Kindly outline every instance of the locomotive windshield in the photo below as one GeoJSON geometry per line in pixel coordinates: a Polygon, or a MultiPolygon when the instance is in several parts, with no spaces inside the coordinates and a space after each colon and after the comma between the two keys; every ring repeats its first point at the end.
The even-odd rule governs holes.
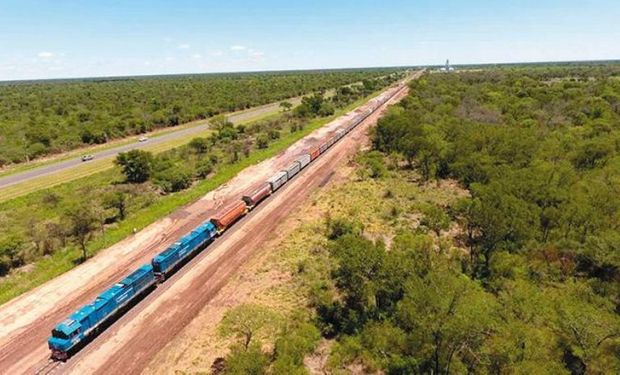
{"type": "Polygon", "coordinates": [[[69,339],[69,337],[63,332],[55,329],[53,330],[52,331],[52,336],[57,338],[64,339],[69,339]]]}

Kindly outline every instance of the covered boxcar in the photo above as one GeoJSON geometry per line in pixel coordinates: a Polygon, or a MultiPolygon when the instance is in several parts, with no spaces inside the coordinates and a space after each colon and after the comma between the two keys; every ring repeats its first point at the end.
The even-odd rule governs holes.
{"type": "Polygon", "coordinates": [[[323,143],[319,146],[320,154],[323,154],[329,147],[328,143],[326,142],[324,143],[323,143]]]}
{"type": "Polygon", "coordinates": [[[339,138],[338,134],[334,134],[330,140],[332,145],[336,143],[339,139],[339,138]]]}
{"type": "Polygon", "coordinates": [[[274,192],[287,182],[288,178],[288,176],[286,172],[282,171],[277,173],[267,180],[267,181],[271,186],[273,192],[274,192]]]}
{"type": "Polygon", "coordinates": [[[242,199],[250,210],[254,208],[258,203],[267,197],[272,193],[272,189],[269,183],[265,182],[258,187],[252,190],[243,196],[242,199]]]}
{"type": "Polygon", "coordinates": [[[316,159],[321,153],[320,148],[318,147],[313,147],[309,152],[312,161],[316,159]]]}
{"type": "Polygon", "coordinates": [[[306,167],[312,160],[311,155],[309,154],[303,154],[297,158],[296,161],[300,164],[300,168],[302,169],[306,167]]]}
{"type": "Polygon", "coordinates": [[[289,180],[293,178],[301,169],[301,164],[297,161],[295,161],[284,170],[287,174],[287,179],[289,180]]]}
{"type": "Polygon", "coordinates": [[[218,234],[224,232],[228,227],[239,219],[247,213],[247,207],[244,201],[240,201],[224,209],[217,214],[210,220],[217,228],[218,234]]]}
{"type": "Polygon", "coordinates": [[[92,335],[96,334],[103,325],[133,303],[156,283],[152,265],[143,265],[127,277],[104,292],[91,303],[82,307],[71,315],[52,330],[52,335],[48,340],[48,345],[52,352],[52,357],[59,360],[65,360],[73,350],[79,347],[92,335]]]}

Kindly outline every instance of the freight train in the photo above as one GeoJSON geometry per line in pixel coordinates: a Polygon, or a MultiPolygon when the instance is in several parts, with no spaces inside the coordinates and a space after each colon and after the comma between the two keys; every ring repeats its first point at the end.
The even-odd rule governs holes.
{"type": "MultiPolygon", "coordinates": [[[[268,197],[276,192],[295,176],[396,94],[399,90],[395,88],[391,95],[386,95],[381,99],[372,100],[368,108],[359,112],[342,127],[331,133],[323,142],[300,155],[284,169],[276,173],[262,184],[243,195],[240,201],[223,209],[208,221],[203,223],[171,245],[153,258],[150,264],[143,265],[131,274],[102,293],[92,302],[80,308],[59,324],[55,326],[48,341],[52,359],[65,361],[142,298],[194,256],[206,247],[231,226],[268,197]]],[[[400,83],[398,89],[405,84],[400,83]]]]}

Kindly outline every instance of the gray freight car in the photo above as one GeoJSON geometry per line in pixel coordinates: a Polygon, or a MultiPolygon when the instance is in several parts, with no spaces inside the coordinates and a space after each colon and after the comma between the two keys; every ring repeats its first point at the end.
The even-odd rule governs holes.
{"type": "Polygon", "coordinates": [[[287,182],[288,178],[286,172],[282,171],[277,173],[267,180],[267,181],[271,186],[272,191],[274,192],[287,182]]]}
{"type": "Polygon", "coordinates": [[[301,169],[305,168],[311,161],[312,159],[310,154],[303,154],[295,161],[299,162],[300,166],[301,169]]]}
{"type": "Polygon", "coordinates": [[[301,164],[297,161],[295,161],[285,169],[284,172],[286,172],[288,180],[292,179],[301,169],[301,164]]]}

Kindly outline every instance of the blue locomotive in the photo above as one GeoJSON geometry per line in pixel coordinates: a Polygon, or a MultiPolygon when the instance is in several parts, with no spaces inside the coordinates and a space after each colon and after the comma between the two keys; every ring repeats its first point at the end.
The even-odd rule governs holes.
{"type": "Polygon", "coordinates": [[[52,352],[52,358],[64,360],[81,346],[86,339],[97,334],[103,328],[119,313],[145,294],[156,282],[152,265],[143,265],[124,279],[98,296],[92,303],[84,306],[75,312],[53,329],[52,334],[47,343],[52,352]]]}
{"type": "Polygon", "coordinates": [[[152,266],[157,279],[162,283],[166,277],[179,267],[182,263],[190,258],[194,255],[217,236],[217,228],[210,222],[206,222],[196,228],[196,229],[173,244],[164,251],[152,259],[152,266]]]}

